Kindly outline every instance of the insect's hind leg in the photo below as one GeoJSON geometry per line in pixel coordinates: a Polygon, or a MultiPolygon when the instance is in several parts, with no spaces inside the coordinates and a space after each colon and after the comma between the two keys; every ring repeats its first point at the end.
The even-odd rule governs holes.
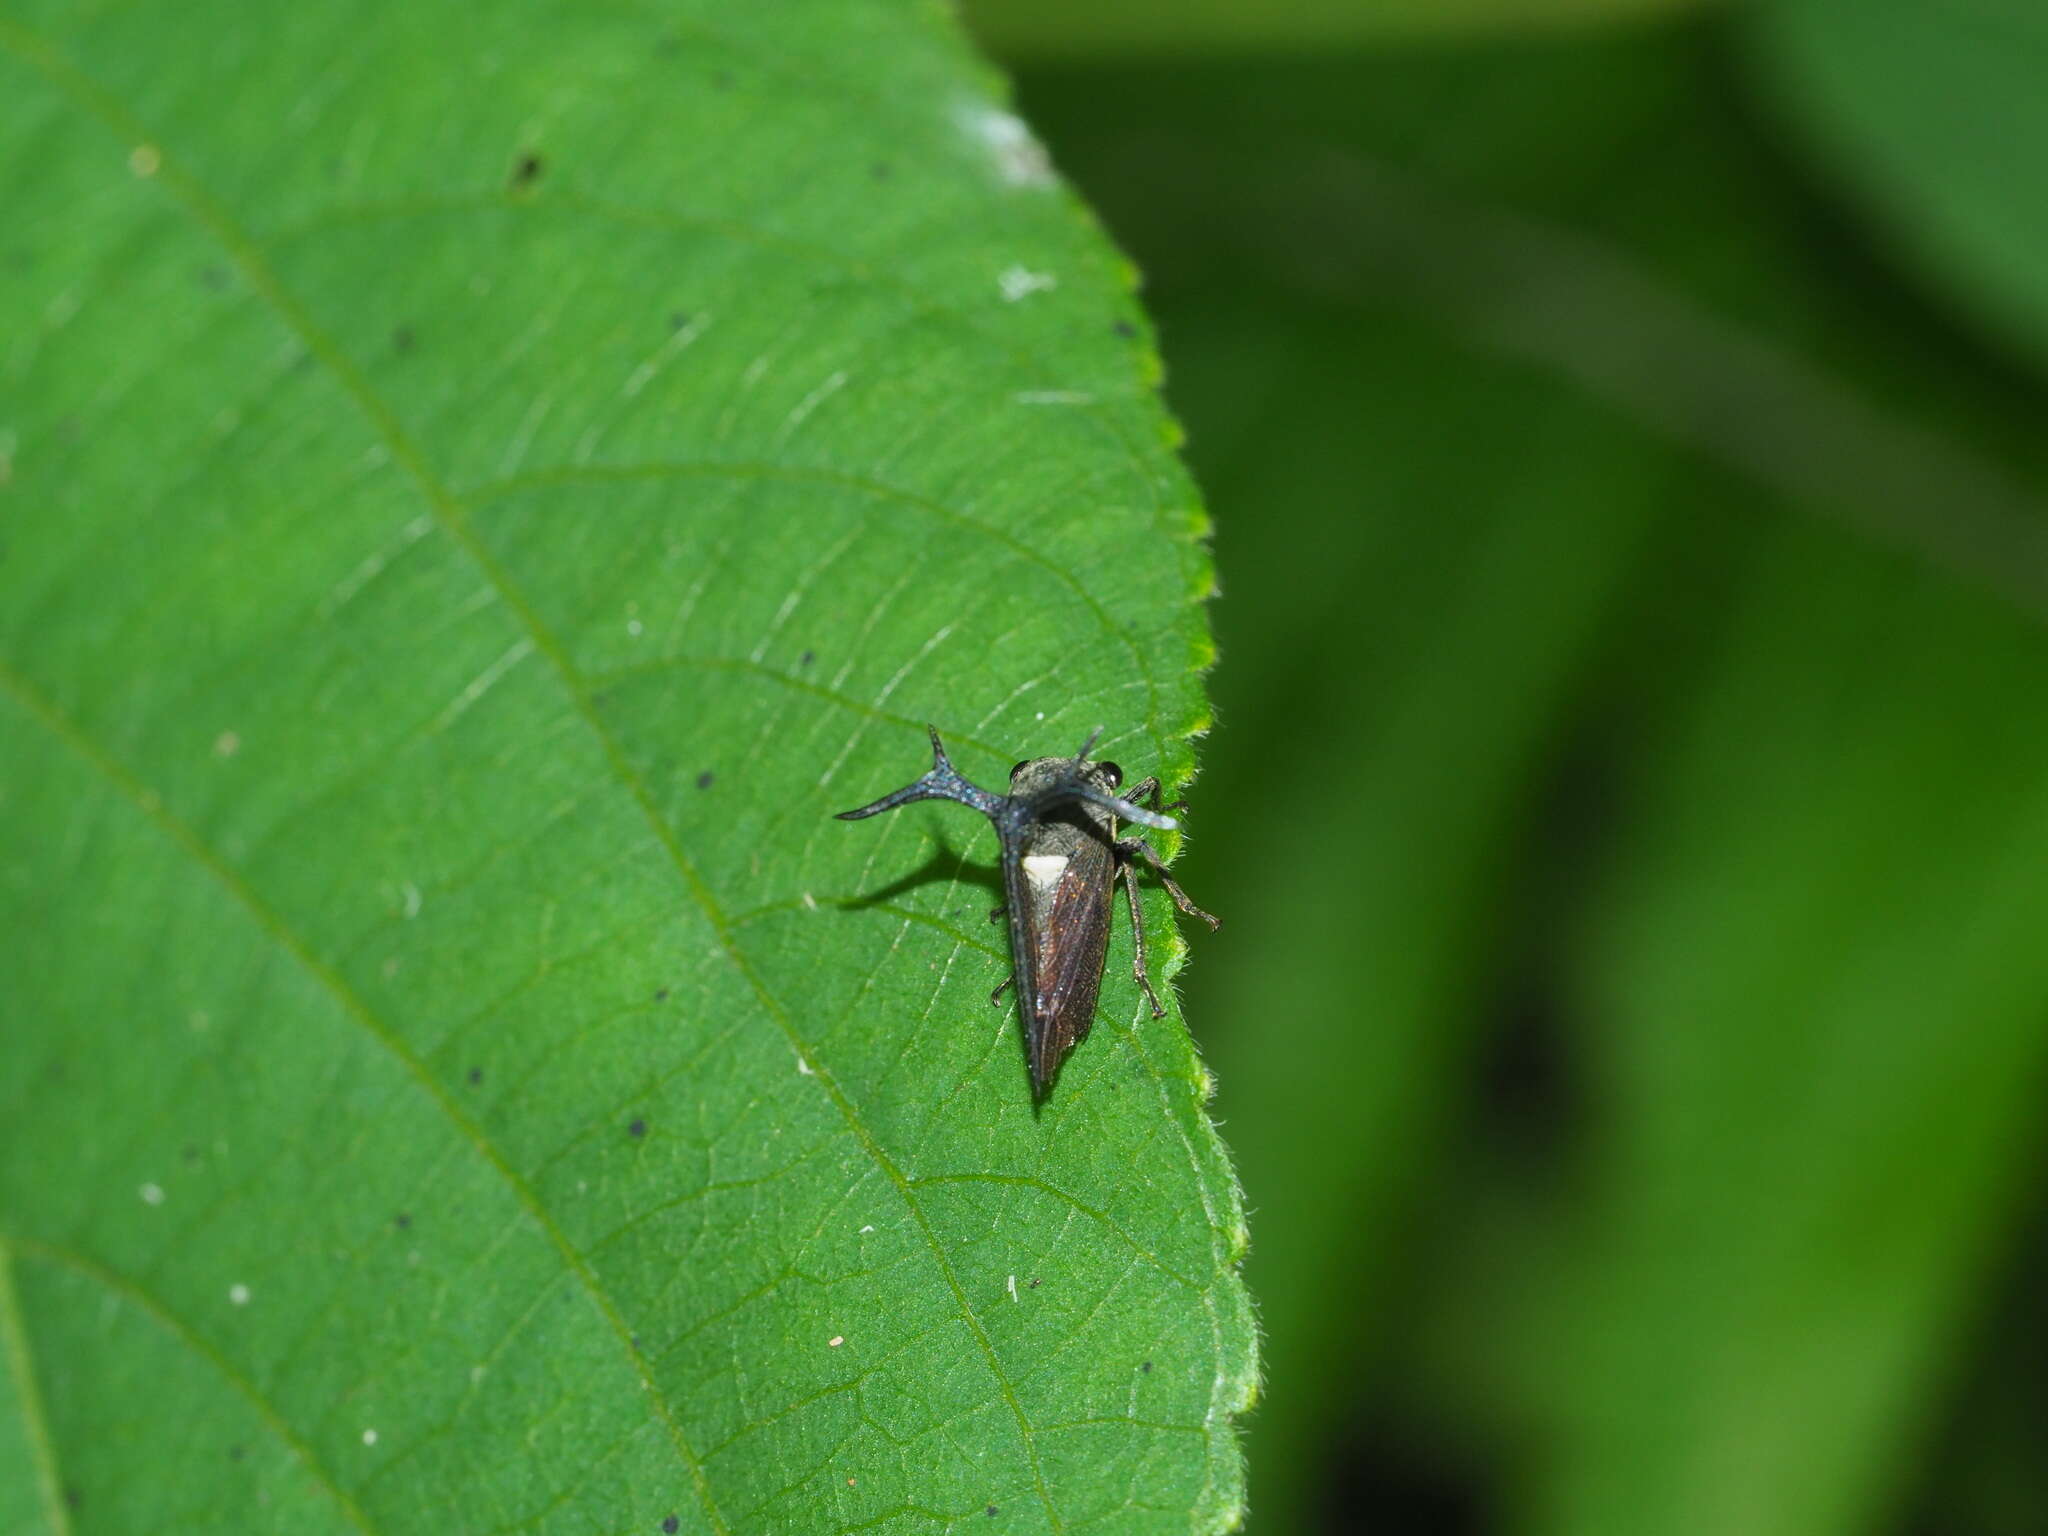
{"type": "Polygon", "coordinates": [[[1003,993],[1011,987],[1016,980],[1014,969],[995,990],[990,993],[990,1005],[1000,1005],[1003,993]]]}
{"type": "MultiPolygon", "coordinates": [[[[1165,1012],[1149,980],[1144,932],[1135,879],[1135,868],[1128,858],[1118,860],[1117,876],[1124,884],[1133,937],[1133,976],[1147,996],[1153,1018],[1163,1017],[1165,1012]]],[[[1117,848],[1121,849],[1126,845],[1119,843],[1117,848]]]]}

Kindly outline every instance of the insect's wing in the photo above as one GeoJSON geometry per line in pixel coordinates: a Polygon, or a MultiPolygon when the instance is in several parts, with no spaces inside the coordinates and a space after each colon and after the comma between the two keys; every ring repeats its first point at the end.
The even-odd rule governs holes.
{"type": "Polygon", "coordinates": [[[1114,867],[1108,850],[1095,839],[1083,837],[1053,885],[1030,890],[1030,934],[1020,953],[1028,949],[1034,959],[1028,975],[1019,974],[1020,996],[1024,999],[1031,1070],[1035,1088],[1043,1095],[1068,1052],[1087,1034],[1092,1024],[1106,956],[1114,867]]]}

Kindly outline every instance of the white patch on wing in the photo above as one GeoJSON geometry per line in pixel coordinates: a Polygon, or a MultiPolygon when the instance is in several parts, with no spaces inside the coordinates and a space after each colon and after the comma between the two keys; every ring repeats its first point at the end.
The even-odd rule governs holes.
{"type": "Polygon", "coordinates": [[[1033,855],[1022,858],[1022,866],[1033,890],[1047,897],[1056,888],[1069,861],[1066,855],[1033,855]]]}

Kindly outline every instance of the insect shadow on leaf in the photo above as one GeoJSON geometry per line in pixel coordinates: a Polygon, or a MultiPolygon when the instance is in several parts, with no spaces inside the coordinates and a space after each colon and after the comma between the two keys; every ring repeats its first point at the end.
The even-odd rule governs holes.
{"type": "Polygon", "coordinates": [[[1156,1019],[1165,1013],[1147,975],[1145,945],[1136,889],[1136,869],[1141,862],[1154,869],[1179,909],[1216,927],[1220,920],[1193,904],[1142,838],[1118,836],[1118,821],[1169,831],[1179,825],[1159,804],[1160,782],[1151,776],[1121,798],[1122,769],[1114,763],[1089,759],[1099,728],[1072,757],[1029,758],[1012,768],[1009,794],[995,794],[968,781],[951,765],[935,728],[928,726],[934,766],[916,781],[865,806],[838,814],[838,820],[859,820],[921,800],[945,798],[988,815],[998,834],[1004,904],[991,918],[1007,915],[1014,971],[990,996],[996,1002],[1012,980],[1017,982],[1035,1101],[1044,1101],[1063,1061],[1092,1025],[1105,963],[1115,884],[1122,879],[1133,926],[1133,971],[1156,1019]]]}

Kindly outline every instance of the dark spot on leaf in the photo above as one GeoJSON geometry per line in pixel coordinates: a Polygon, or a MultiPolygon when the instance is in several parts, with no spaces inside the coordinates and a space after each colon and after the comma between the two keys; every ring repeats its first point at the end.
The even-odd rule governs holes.
{"type": "Polygon", "coordinates": [[[799,659],[799,666],[810,666],[815,660],[815,652],[810,650],[804,651],[799,659]]]}
{"type": "Polygon", "coordinates": [[[186,1144],[182,1149],[182,1159],[189,1164],[197,1162],[200,1156],[200,1150],[196,1145],[186,1144]]]}
{"type": "Polygon", "coordinates": [[[1118,320],[1114,326],[1114,331],[1118,336],[1128,339],[1134,339],[1137,334],[1136,328],[1128,321],[1118,320]]]}
{"type": "Polygon", "coordinates": [[[663,987],[656,990],[654,997],[657,1002],[664,1001],[669,997],[669,988],[663,987]]]}
{"type": "Polygon", "coordinates": [[[481,1067],[471,1067],[467,1074],[467,1082],[472,1085],[479,1085],[483,1079],[483,1072],[481,1067]]]}
{"type": "Polygon", "coordinates": [[[893,167],[888,162],[876,162],[872,168],[872,176],[878,181],[890,179],[893,174],[893,167]]]}
{"type": "Polygon", "coordinates": [[[202,286],[211,291],[219,291],[228,287],[230,282],[230,274],[226,268],[217,264],[208,264],[199,270],[199,280],[202,286]]]}
{"type": "Polygon", "coordinates": [[[1031,1279],[1027,1288],[1032,1289],[1038,1288],[1042,1282],[1038,1277],[1031,1279]]]}
{"type": "Polygon", "coordinates": [[[700,790],[708,789],[715,780],[714,774],[708,770],[699,774],[695,781],[696,787],[700,790]]]}
{"type": "Polygon", "coordinates": [[[79,1509],[81,1502],[81,1495],[76,1487],[67,1486],[64,1491],[64,1499],[67,1506],[74,1510],[79,1509]]]}
{"type": "Polygon", "coordinates": [[[715,89],[722,91],[729,90],[733,83],[733,78],[729,71],[716,71],[711,77],[711,82],[715,89]]]}
{"type": "Polygon", "coordinates": [[[412,1223],[409,1213],[401,1212],[394,1217],[395,1225],[401,1229],[408,1229],[412,1223]]]}
{"type": "Polygon", "coordinates": [[[669,316],[669,324],[672,332],[680,332],[688,326],[691,318],[688,313],[680,310],[672,312],[669,316]]]}
{"type": "Polygon", "coordinates": [[[991,1504],[986,1507],[986,1516],[993,1517],[997,1515],[999,1511],[997,1506],[991,1504]]]}
{"type": "Polygon", "coordinates": [[[410,353],[415,344],[415,333],[410,325],[400,325],[394,329],[391,339],[393,349],[400,354],[410,353]]]}
{"type": "Polygon", "coordinates": [[[629,1337],[630,1346],[636,1353],[641,1351],[641,1344],[637,1334],[631,1334],[629,1337]]]}
{"type": "Polygon", "coordinates": [[[646,1126],[644,1120],[636,1119],[629,1126],[629,1135],[635,1138],[639,1138],[645,1136],[646,1126]]]}
{"type": "Polygon", "coordinates": [[[662,1523],[662,1530],[670,1536],[679,1530],[679,1518],[670,1514],[662,1523]]]}
{"type": "Polygon", "coordinates": [[[544,170],[544,161],[537,153],[527,152],[518,158],[509,181],[513,190],[526,190],[536,182],[544,170]]]}
{"type": "Polygon", "coordinates": [[[229,1449],[229,1456],[232,1461],[240,1462],[245,1457],[245,1448],[240,1445],[232,1445],[229,1449]]]}
{"type": "Polygon", "coordinates": [[[1149,1360],[1142,1362],[1141,1368],[1141,1372],[1149,1374],[1153,1368],[1153,1362],[1149,1360]]]}

